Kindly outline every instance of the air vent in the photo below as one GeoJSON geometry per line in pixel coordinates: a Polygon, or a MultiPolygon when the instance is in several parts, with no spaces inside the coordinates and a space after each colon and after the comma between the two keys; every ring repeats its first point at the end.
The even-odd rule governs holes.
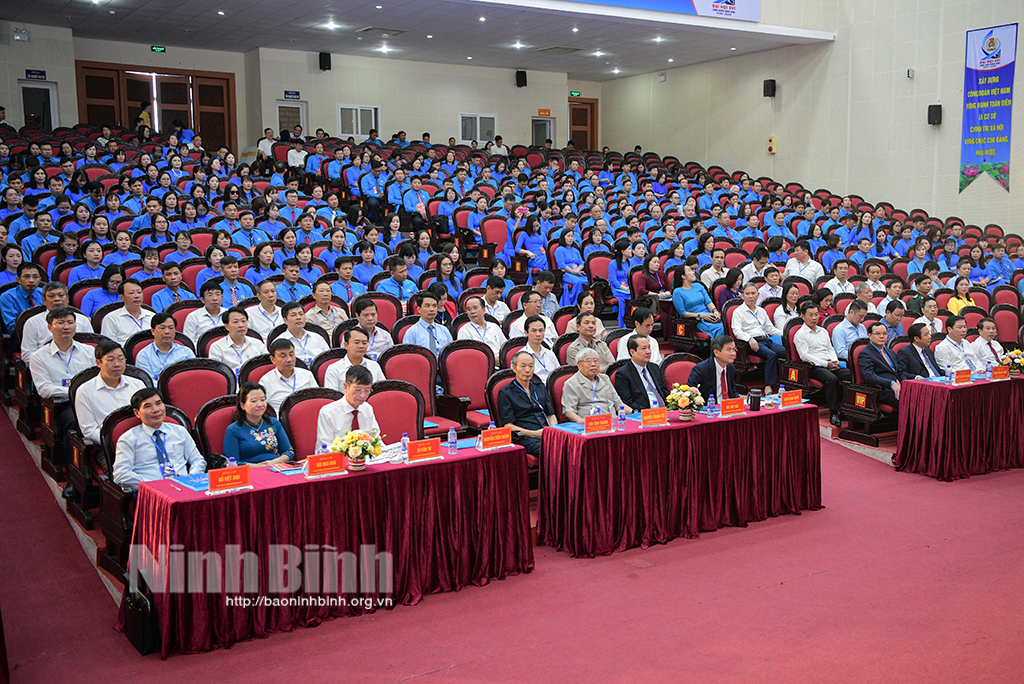
{"type": "Polygon", "coordinates": [[[357,34],[362,34],[386,38],[400,35],[407,32],[406,30],[381,27],[369,26],[356,31],[357,34]]]}
{"type": "Polygon", "coordinates": [[[577,48],[560,46],[550,46],[552,47],[540,48],[536,50],[538,52],[561,55],[570,54],[581,50],[581,48],[577,48]]]}

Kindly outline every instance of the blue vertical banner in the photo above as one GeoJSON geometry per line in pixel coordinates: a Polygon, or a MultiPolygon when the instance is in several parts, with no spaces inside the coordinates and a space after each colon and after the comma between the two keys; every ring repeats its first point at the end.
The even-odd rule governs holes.
{"type": "Polygon", "coordinates": [[[1011,128],[1015,55],[1018,24],[967,31],[962,136],[959,189],[960,193],[981,174],[988,174],[1005,189],[1009,190],[1011,128]]]}

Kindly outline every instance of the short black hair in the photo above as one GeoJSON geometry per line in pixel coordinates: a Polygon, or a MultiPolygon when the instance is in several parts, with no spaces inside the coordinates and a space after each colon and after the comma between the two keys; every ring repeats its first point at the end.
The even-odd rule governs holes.
{"type": "Polygon", "coordinates": [[[372,307],[376,308],[376,302],[368,298],[357,299],[352,305],[351,309],[353,316],[359,316],[365,309],[372,307]]]}
{"type": "Polygon", "coordinates": [[[154,388],[150,387],[144,387],[133,394],[130,401],[130,404],[133,411],[138,412],[141,408],[143,403],[153,396],[160,396],[159,392],[154,388]]]}
{"type": "Polygon", "coordinates": [[[354,365],[349,367],[346,372],[344,384],[369,385],[373,384],[372,374],[367,368],[361,365],[354,365]]]}
{"type": "Polygon", "coordinates": [[[222,291],[219,283],[215,282],[212,278],[203,283],[200,289],[200,299],[208,292],[213,291],[222,291]]]}
{"type": "Polygon", "coordinates": [[[275,356],[277,351],[292,349],[294,346],[291,341],[281,335],[268,345],[268,350],[271,357],[275,356]]]}
{"type": "Polygon", "coordinates": [[[235,306],[237,307],[232,307],[227,310],[222,314],[221,319],[226,326],[230,319],[230,314],[235,313],[241,313],[248,321],[248,314],[243,308],[235,306]]]}
{"type": "Polygon", "coordinates": [[[304,306],[300,303],[296,301],[292,301],[283,305],[281,309],[281,314],[282,318],[287,318],[288,314],[293,310],[297,308],[301,310],[305,311],[304,306]]]}
{"type": "Polygon", "coordinates": [[[631,318],[634,325],[642,323],[649,317],[653,316],[653,312],[647,307],[638,307],[632,312],[631,318]]]}
{"type": "Polygon", "coordinates": [[[141,289],[141,284],[136,280],[132,278],[129,278],[122,281],[118,287],[118,295],[124,295],[124,292],[127,285],[132,284],[139,286],[141,289]]]}
{"type": "Polygon", "coordinates": [[[68,306],[64,306],[62,307],[57,307],[48,312],[46,318],[46,324],[51,324],[55,321],[63,318],[70,317],[75,318],[76,314],[75,309],[68,306]]]}
{"type": "Polygon", "coordinates": [[[730,335],[718,335],[710,342],[710,348],[711,352],[720,351],[729,343],[734,343],[735,341],[730,335]]]}
{"type": "Polygon", "coordinates": [[[533,323],[540,322],[544,326],[546,331],[546,322],[543,316],[539,315],[534,315],[527,318],[524,323],[524,332],[529,332],[530,327],[533,323]]]}
{"type": "Polygon", "coordinates": [[[499,289],[503,290],[505,285],[504,280],[498,276],[491,275],[487,278],[486,283],[486,288],[499,289]]]}
{"type": "Polygon", "coordinates": [[[176,319],[171,315],[164,312],[154,314],[150,322],[151,331],[168,320],[174,321],[176,327],[176,319]]]}

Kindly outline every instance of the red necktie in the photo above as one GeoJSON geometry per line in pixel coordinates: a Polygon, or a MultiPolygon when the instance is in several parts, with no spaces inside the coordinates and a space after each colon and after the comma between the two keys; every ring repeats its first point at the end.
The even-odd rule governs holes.
{"type": "Polygon", "coordinates": [[[721,372],[721,395],[720,399],[724,399],[728,398],[728,388],[727,383],[726,372],[724,368],[721,372]]]}
{"type": "Polygon", "coordinates": [[[233,306],[237,306],[238,303],[237,292],[235,287],[231,287],[231,298],[233,306]]]}
{"type": "Polygon", "coordinates": [[[990,341],[987,344],[987,345],[994,357],[998,364],[1000,360],[999,356],[990,341]]]}
{"type": "Polygon", "coordinates": [[[176,302],[180,301],[180,297],[178,293],[179,292],[173,292],[173,297],[175,302],[176,302]]]}
{"type": "Polygon", "coordinates": [[[34,293],[30,293],[28,298],[30,307],[34,307],[35,306],[34,297],[34,293]]]}
{"type": "Polygon", "coordinates": [[[359,429],[358,413],[358,409],[354,409],[352,413],[351,431],[355,431],[359,429]]]}
{"type": "Polygon", "coordinates": [[[351,301],[353,293],[350,284],[345,285],[349,301],[351,301]]]}

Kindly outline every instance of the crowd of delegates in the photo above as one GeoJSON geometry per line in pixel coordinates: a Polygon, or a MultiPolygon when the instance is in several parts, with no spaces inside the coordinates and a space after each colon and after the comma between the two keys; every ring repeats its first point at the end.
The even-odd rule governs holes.
{"type": "MultiPolygon", "coordinates": [[[[61,398],[76,367],[109,366],[84,393],[93,408],[79,411],[80,426],[92,443],[97,440],[100,410],[130,403],[146,420],[132,448],[159,452],[150,427],[162,421],[160,397],[143,393],[116,369],[126,363],[121,346],[137,332],[151,330],[155,341],[135,360],[155,381],[166,367],[194,353],[176,340],[180,332],[197,344],[205,332],[222,325],[229,334],[212,345],[208,355],[237,371],[252,357],[269,352],[275,367],[261,386],[242,386],[232,448],[242,462],[289,458],[289,443],[272,415],[289,393],[317,384],[305,366],[329,347],[324,338],[351,315],[359,322],[341,338],[347,356],[328,371],[324,384],[346,393],[348,404],[321,421],[336,431],[343,425],[374,423],[361,389],[385,378],[375,359],[394,342],[377,324],[376,305],[358,296],[372,290],[392,294],[417,319],[403,339],[438,354],[455,339],[481,340],[498,354],[507,339],[500,323],[512,312],[504,298],[513,285],[508,272],[523,259],[531,289],[518,300],[523,314],[512,323],[508,336],[526,338],[512,364],[517,379],[500,394],[501,413],[521,432],[532,460],[539,455],[541,428],[555,419],[543,383],[558,364],[551,348],[558,334],[552,319],[558,307],[577,306],[568,331],[580,334],[568,349],[568,362],[580,368],[566,392],[565,416],[574,421],[599,408],[659,406],[668,392],[658,365],[664,357],[651,333],[663,301],[710,339],[711,356],[697,372],[702,392],[722,397],[736,393],[731,361],[738,341],[765,360],[765,385],[773,390],[787,322],[802,320],[793,344],[823,390],[836,425],[850,345],[860,337],[871,341],[864,377],[886,388],[885,400],[898,403],[900,380],[982,365],[1001,356],[991,319],[981,321],[978,340],[966,342],[966,322],[955,313],[975,304],[972,292],[1010,284],[1013,271],[1024,266],[1024,245],[1010,256],[1003,240],[966,247],[961,224],[950,223],[947,234],[918,215],[901,221],[885,206],[855,205],[850,196],[824,205],[809,194],[767,187],[743,174],[713,182],[703,173],[646,162],[639,149],[624,157],[607,155],[598,169],[579,156],[542,156],[534,169],[497,140],[491,157],[423,140],[411,143],[401,131],[386,145],[374,133],[362,144],[293,131],[286,160],[275,161],[273,130],[268,129],[254,164],[240,163],[227,146],[204,150],[201,137],[184,128],[158,137],[143,123],[133,138],[103,129],[82,147],[55,138],[16,145],[12,130],[0,131],[0,261],[0,316],[9,334],[21,313],[41,303],[47,309],[25,323],[21,343],[40,395],[61,398]],[[483,219],[497,215],[505,222],[505,238],[490,267],[483,295],[464,301],[468,324],[452,329],[470,264],[484,240],[483,219]],[[634,328],[611,357],[594,292],[606,292],[590,277],[586,260],[595,253],[608,254],[607,293],[620,325],[634,328]],[[103,306],[121,302],[101,319],[104,342],[93,353],[72,340],[103,306]],[[832,335],[822,326],[839,294],[855,296],[832,335]],[[189,299],[197,302],[180,329],[166,309],[189,299]],[[940,287],[952,290],[944,327],[934,295],[940,287]],[[203,259],[193,284],[183,282],[183,261],[203,259]],[[741,300],[727,336],[722,312],[731,298],[741,300]],[[749,257],[727,268],[727,246],[743,246],[749,257]],[[68,288],[89,287],[78,310],[69,309],[68,288]],[[904,257],[909,281],[881,276],[904,257]],[[914,342],[895,356],[885,344],[897,334],[914,342]],[[613,386],[603,374],[611,362],[628,359],[613,386]],[[443,227],[461,240],[438,244],[434,232],[443,227]],[[113,175],[114,182],[91,180],[95,164],[113,175]],[[946,334],[933,356],[927,348],[932,335],[946,334]],[[192,243],[199,233],[211,242],[201,253],[192,243]],[[457,229],[455,215],[464,207],[468,224],[457,229]],[[267,345],[270,332],[283,324],[285,332],[267,345]],[[626,299],[646,305],[626,312],[626,299]],[[143,286],[162,284],[147,297],[143,286]]],[[[164,429],[165,451],[177,446],[177,431],[164,429]]],[[[193,462],[188,448],[172,466],[193,462]]]]}

